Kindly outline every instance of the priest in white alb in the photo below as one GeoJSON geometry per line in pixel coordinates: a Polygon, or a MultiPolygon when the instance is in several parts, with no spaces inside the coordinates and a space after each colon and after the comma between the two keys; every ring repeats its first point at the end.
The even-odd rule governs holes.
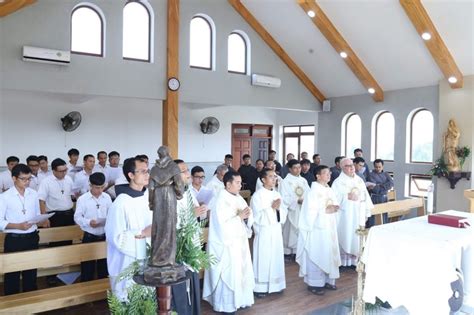
{"type": "Polygon", "coordinates": [[[286,222],[287,210],[282,200],[281,196],[275,188],[277,177],[276,172],[272,169],[264,168],[261,173],[260,178],[264,186],[253,194],[251,201],[251,209],[253,210],[254,220],[253,228],[255,233],[255,237],[253,243],[253,267],[255,278],[255,288],[254,290],[256,297],[262,297],[269,293],[283,291],[286,287],[284,257],[283,249],[282,226],[286,222]]]}
{"type": "Polygon", "coordinates": [[[248,307],[254,304],[253,288],[255,284],[248,239],[252,234],[251,228],[253,221],[252,211],[244,200],[239,194],[241,187],[241,177],[236,171],[228,171],[224,177],[225,189],[220,192],[211,210],[207,251],[218,261],[205,271],[203,290],[203,299],[209,302],[216,312],[234,312],[241,307],[248,307]]]}
{"type": "Polygon", "coordinates": [[[307,194],[303,203],[299,221],[299,227],[298,244],[296,260],[300,267],[299,276],[304,277],[304,281],[308,286],[308,290],[314,294],[319,295],[323,295],[326,290],[336,290],[335,281],[339,276],[339,267],[341,263],[338,238],[337,233],[337,212],[339,208],[338,202],[336,196],[328,183],[332,177],[328,166],[321,165],[316,167],[315,171],[317,181],[312,183],[311,189],[307,194]]]}
{"type": "Polygon", "coordinates": [[[340,163],[342,171],[338,178],[333,182],[332,187],[336,195],[340,208],[338,212],[338,237],[340,246],[342,266],[356,266],[359,253],[359,238],[355,231],[361,226],[365,226],[367,218],[371,216],[371,211],[374,207],[364,182],[360,177],[355,174],[355,169],[351,158],[344,158],[340,163]]]}
{"type": "Polygon", "coordinates": [[[284,205],[288,210],[287,220],[283,227],[283,232],[284,254],[287,255],[296,255],[298,238],[298,232],[299,216],[305,193],[309,190],[308,183],[306,179],[300,176],[301,168],[300,162],[294,159],[287,163],[290,172],[282,182],[280,192],[282,196],[284,205]]]}
{"type": "Polygon", "coordinates": [[[146,238],[150,243],[152,217],[152,213],[149,208],[148,191],[146,190],[149,180],[149,172],[147,163],[139,157],[126,159],[123,166],[124,175],[129,182],[129,186],[125,187],[120,195],[115,200],[108,212],[105,228],[107,245],[107,262],[112,291],[119,299],[123,301],[127,300],[127,288],[134,284],[133,280],[126,280],[118,281],[118,276],[131,264],[136,260],[140,249],[140,239],[146,238]]]}

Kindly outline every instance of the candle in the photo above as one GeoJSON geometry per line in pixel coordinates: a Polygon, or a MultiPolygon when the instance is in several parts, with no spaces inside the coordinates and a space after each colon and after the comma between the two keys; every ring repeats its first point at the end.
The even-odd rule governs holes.
{"type": "Polygon", "coordinates": [[[366,218],[366,207],[365,200],[361,200],[360,202],[359,213],[359,226],[365,228],[366,218]]]}
{"type": "Polygon", "coordinates": [[[434,183],[431,183],[428,188],[427,191],[427,213],[429,214],[433,213],[433,199],[434,187],[434,183]]]}
{"type": "Polygon", "coordinates": [[[146,259],[146,238],[135,238],[135,246],[136,250],[135,255],[136,256],[135,258],[139,260],[143,260],[146,259]]]}

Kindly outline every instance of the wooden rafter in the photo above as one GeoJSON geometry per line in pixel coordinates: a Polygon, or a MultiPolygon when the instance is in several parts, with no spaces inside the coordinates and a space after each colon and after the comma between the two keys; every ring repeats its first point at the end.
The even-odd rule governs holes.
{"type": "Polygon", "coordinates": [[[240,0],[228,0],[232,6],[242,17],[259,35],[265,42],[279,57],[289,68],[318,101],[322,103],[326,98],[322,93],[309,78],[298,66],[278,43],[270,34],[257,20],[248,10],[242,3],[240,0]]]}
{"type": "MultiPolygon", "coordinates": [[[[179,4],[180,0],[168,0],[168,16],[167,39],[167,79],[174,77],[178,79],[179,73],[179,4]]],[[[167,87],[167,97],[163,104],[163,144],[169,147],[170,154],[174,159],[178,159],[178,120],[179,106],[178,91],[172,91],[167,87]]]]}
{"type": "Polygon", "coordinates": [[[36,0],[5,0],[2,2],[0,2],[0,17],[3,17],[15,12],[23,8],[36,2],[36,0]]]}
{"type": "Polygon", "coordinates": [[[381,102],[384,98],[384,93],[381,87],[343,37],[325,14],[315,0],[296,0],[302,9],[307,13],[311,10],[314,14],[314,17],[309,17],[319,30],[338,53],[339,54],[343,52],[348,55],[343,59],[362,84],[367,90],[372,89],[374,90],[372,96],[376,102],[381,102]]]}
{"type": "Polygon", "coordinates": [[[428,33],[432,38],[424,41],[433,58],[451,86],[451,88],[463,88],[463,75],[457,66],[455,61],[441,37],[420,0],[399,0],[402,7],[413,24],[420,36],[425,33],[428,33]],[[456,79],[456,82],[452,81],[452,77],[456,79]]]}

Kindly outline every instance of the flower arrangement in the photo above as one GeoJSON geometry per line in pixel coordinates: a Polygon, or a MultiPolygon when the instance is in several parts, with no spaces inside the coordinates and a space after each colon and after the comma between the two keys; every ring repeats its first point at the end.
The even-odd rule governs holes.
{"type": "Polygon", "coordinates": [[[460,167],[462,171],[462,169],[466,159],[470,156],[471,152],[471,149],[467,146],[463,146],[465,147],[457,147],[456,150],[456,155],[458,158],[460,163],[460,167]]]}
{"type": "Polygon", "coordinates": [[[431,175],[440,177],[444,176],[444,177],[448,176],[449,172],[443,156],[440,157],[440,158],[436,160],[429,172],[431,175]]]}

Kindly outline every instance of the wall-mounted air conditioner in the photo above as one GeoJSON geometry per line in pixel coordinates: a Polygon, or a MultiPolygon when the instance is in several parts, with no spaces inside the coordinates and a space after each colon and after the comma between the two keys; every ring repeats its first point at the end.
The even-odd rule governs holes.
{"type": "Polygon", "coordinates": [[[279,88],[281,85],[281,79],[276,77],[269,76],[257,74],[252,74],[251,79],[251,84],[254,85],[268,87],[275,88],[279,88]]]}
{"type": "Polygon", "coordinates": [[[27,46],[23,46],[23,60],[28,61],[53,64],[64,65],[68,65],[70,62],[70,51],[63,51],[59,50],[42,48],[27,46]]]}

